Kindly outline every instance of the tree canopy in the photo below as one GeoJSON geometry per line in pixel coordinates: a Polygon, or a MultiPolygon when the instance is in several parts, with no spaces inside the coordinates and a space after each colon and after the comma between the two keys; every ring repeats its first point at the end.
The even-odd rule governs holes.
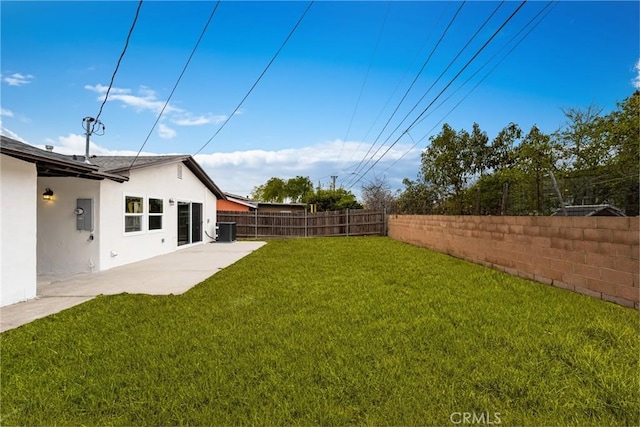
{"type": "Polygon", "coordinates": [[[284,181],[283,179],[275,177],[270,178],[266,183],[255,187],[252,192],[252,198],[260,201],[282,203],[286,201],[297,203],[305,202],[306,198],[313,194],[313,185],[308,177],[297,176],[284,181]]]}
{"type": "Polygon", "coordinates": [[[357,200],[355,195],[349,191],[341,188],[335,189],[330,189],[314,188],[308,177],[297,176],[286,180],[276,177],[272,177],[264,184],[254,187],[251,195],[253,199],[265,202],[283,203],[283,202],[312,204],[315,205],[318,212],[325,211],[351,209],[361,209],[362,205],[357,200]]]}
{"type": "Polygon", "coordinates": [[[477,123],[473,123],[471,132],[454,129],[446,122],[438,134],[430,138],[430,145],[422,152],[420,169],[416,180],[404,179],[405,188],[398,197],[398,210],[404,213],[418,213],[518,215],[554,213],[563,204],[612,204],[631,216],[637,216],[639,201],[640,91],[635,91],[631,96],[618,104],[615,110],[603,116],[601,108],[590,106],[583,109],[571,108],[563,110],[566,120],[563,126],[554,133],[546,134],[534,125],[525,135],[517,124],[511,122],[491,140],[477,123]]]}

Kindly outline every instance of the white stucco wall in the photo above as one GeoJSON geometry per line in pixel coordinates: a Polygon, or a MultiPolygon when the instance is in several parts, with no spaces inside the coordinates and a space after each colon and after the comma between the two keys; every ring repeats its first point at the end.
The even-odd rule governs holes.
{"type": "MultiPolygon", "coordinates": [[[[100,197],[101,201],[100,212],[102,232],[100,246],[100,268],[104,270],[177,250],[177,212],[178,202],[194,202],[203,204],[203,226],[209,235],[214,236],[216,217],[216,198],[185,165],[182,165],[182,180],[177,177],[177,163],[130,171],[129,182],[120,183],[104,180],[101,184],[100,197]],[[145,211],[141,232],[124,233],[124,205],[125,196],[144,197],[145,211]],[[162,230],[147,230],[147,210],[149,197],[164,200],[163,226],[162,230]],[[170,198],[176,201],[172,207],[169,202],[170,198]]],[[[210,240],[203,234],[203,241],[197,244],[205,243],[210,240]]]]}
{"type": "Polygon", "coordinates": [[[38,210],[37,221],[38,225],[37,244],[37,274],[56,273],[70,273],[100,271],[99,249],[101,232],[100,219],[97,213],[100,206],[100,181],[69,177],[39,177],[38,182],[37,194],[41,194],[49,187],[54,193],[54,201],[46,201],[38,198],[38,210]],[[93,240],[90,240],[90,231],[77,231],[75,209],[77,205],[77,199],[94,199],[94,225],[93,240]]]}
{"type": "Polygon", "coordinates": [[[0,307],[36,297],[36,217],[37,213],[36,200],[37,173],[35,164],[26,162],[0,154],[0,307]]]}

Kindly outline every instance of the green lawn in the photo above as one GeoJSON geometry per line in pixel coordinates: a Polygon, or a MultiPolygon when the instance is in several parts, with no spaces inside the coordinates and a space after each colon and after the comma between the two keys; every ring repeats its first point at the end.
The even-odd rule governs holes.
{"type": "Polygon", "coordinates": [[[504,425],[640,425],[639,363],[640,339],[638,311],[521,279],[496,271],[382,237],[275,240],[181,296],[119,295],[99,298],[1,335],[1,425],[263,425],[267,426],[310,425],[458,425],[467,412],[478,421],[504,425]]]}

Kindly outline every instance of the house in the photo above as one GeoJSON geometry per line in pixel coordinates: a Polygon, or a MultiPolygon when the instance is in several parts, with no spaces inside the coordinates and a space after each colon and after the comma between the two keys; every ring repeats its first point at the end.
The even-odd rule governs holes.
{"type": "Polygon", "coordinates": [[[618,208],[608,204],[603,204],[599,205],[579,205],[565,206],[564,211],[561,207],[555,211],[551,216],[565,216],[565,212],[566,211],[566,216],[627,216],[618,208]]]}
{"type": "Polygon", "coordinates": [[[257,209],[259,213],[304,213],[307,208],[307,205],[303,203],[286,203],[264,202],[258,202],[258,206],[257,209]]]}
{"type": "Polygon", "coordinates": [[[1,207],[0,236],[1,245],[0,260],[0,307],[36,297],[37,274],[93,272],[105,270],[215,239],[217,201],[226,199],[224,194],[190,155],[177,155],[141,157],[115,156],[90,156],[88,164],[83,156],[68,156],[37,148],[3,136],[0,145],[0,203],[1,207]]]}
{"type": "Polygon", "coordinates": [[[225,193],[226,200],[222,201],[218,204],[218,210],[222,212],[252,212],[257,211],[257,213],[304,213],[307,207],[307,205],[303,203],[288,203],[266,202],[252,200],[248,198],[229,193],[225,193]]]}
{"type": "Polygon", "coordinates": [[[218,211],[229,212],[252,212],[256,210],[258,206],[258,202],[252,200],[248,198],[233,194],[225,192],[225,200],[219,201],[218,206],[218,211]]]}

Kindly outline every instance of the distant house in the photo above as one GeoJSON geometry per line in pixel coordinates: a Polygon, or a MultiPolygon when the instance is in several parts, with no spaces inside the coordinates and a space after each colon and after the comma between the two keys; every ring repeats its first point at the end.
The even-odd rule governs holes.
{"type": "Polygon", "coordinates": [[[220,200],[217,207],[218,211],[231,212],[252,212],[256,210],[258,206],[258,202],[249,199],[245,197],[240,196],[229,193],[225,193],[225,200],[220,200]]]}
{"type": "Polygon", "coordinates": [[[259,213],[302,213],[306,210],[307,205],[303,203],[286,203],[264,202],[252,200],[248,198],[229,193],[225,193],[226,200],[218,202],[218,210],[222,212],[252,212],[256,211],[259,213]]]}
{"type": "Polygon", "coordinates": [[[307,207],[307,205],[303,203],[280,203],[262,202],[258,202],[258,208],[257,206],[258,213],[304,213],[307,207]]]}
{"type": "Polygon", "coordinates": [[[92,156],[87,164],[83,156],[68,156],[37,148],[3,136],[0,147],[0,203],[1,207],[0,236],[1,245],[0,264],[1,275],[0,307],[36,297],[37,274],[101,271],[215,239],[217,202],[225,199],[224,194],[190,155],[137,157],[117,156],[92,156]]]}
{"type": "Polygon", "coordinates": [[[560,208],[555,211],[551,216],[564,216],[566,210],[566,216],[626,216],[621,210],[614,206],[607,204],[602,204],[598,205],[580,205],[566,206],[564,212],[562,208],[560,208]]]}

